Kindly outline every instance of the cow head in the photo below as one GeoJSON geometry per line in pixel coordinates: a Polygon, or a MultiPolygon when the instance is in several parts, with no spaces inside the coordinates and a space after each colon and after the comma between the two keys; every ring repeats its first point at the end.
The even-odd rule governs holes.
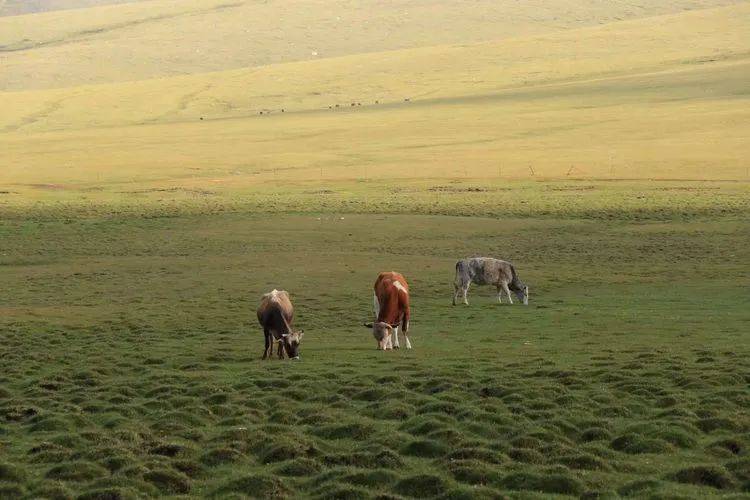
{"type": "Polygon", "coordinates": [[[528,286],[524,285],[522,287],[517,290],[514,291],[514,293],[518,299],[522,301],[524,305],[528,305],[529,297],[529,290],[528,286]]]}
{"type": "Polygon", "coordinates": [[[372,323],[364,323],[364,326],[372,329],[373,335],[377,343],[377,350],[384,350],[392,348],[391,339],[391,335],[393,335],[393,328],[398,325],[391,325],[385,322],[376,322],[372,323]]]}
{"type": "Polygon", "coordinates": [[[294,360],[299,360],[299,347],[305,330],[300,330],[298,331],[294,331],[290,333],[282,335],[281,340],[288,357],[294,360]]]}

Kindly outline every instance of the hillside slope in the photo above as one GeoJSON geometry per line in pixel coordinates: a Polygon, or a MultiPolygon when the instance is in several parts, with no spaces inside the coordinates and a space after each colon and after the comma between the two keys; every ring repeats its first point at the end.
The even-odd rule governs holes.
{"type": "Polygon", "coordinates": [[[149,186],[220,186],[234,192],[271,179],[282,180],[418,177],[558,177],[746,179],[750,129],[749,60],[745,45],[750,24],[750,3],[736,6],[473,46],[445,46],[271,66],[252,70],[64,90],[0,94],[6,116],[0,141],[1,183],[20,193],[48,184],[84,189],[128,183],[149,186]]]}
{"type": "Polygon", "coordinates": [[[265,2],[234,0],[154,0],[141,2],[0,18],[0,91],[74,86],[82,84],[127,81],[164,76],[196,73],[287,62],[446,44],[462,44],[555,32],[561,30],[737,3],[733,0],[654,0],[637,6],[628,0],[589,0],[555,1],[477,0],[468,4],[435,0],[409,0],[350,2],[343,0],[272,0],[265,2]]]}
{"type": "Polygon", "coordinates": [[[83,8],[109,4],[124,3],[139,1],[144,0],[0,0],[0,17],[5,16],[12,16],[51,11],[83,8]]]}

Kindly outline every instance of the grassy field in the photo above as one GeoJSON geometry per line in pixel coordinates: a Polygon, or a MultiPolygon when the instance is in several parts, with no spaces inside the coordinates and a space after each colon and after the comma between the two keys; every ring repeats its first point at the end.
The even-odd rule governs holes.
{"type": "MultiPolygon", "coordinates": [[[[148,0],[96,7],[0,18],[0,90],[23,90],[136,80],[258,66],[294,61],[316,60],[347,55],[447,44],[464,44],[519,36],[550,33],[562,30],[742,3],[735,0],[653,0],[639,4],[624,0],[568,0],[564,2],[496,0],[473,0],[470,5],[436,0],[396,0],[381,2],[371,0],[354,3],[343,0],[272,0],[263,2],[243,0],[148,0]]],[[[43,4],[82,4],[84,0],[35,0],[43,4]]]]}
{"type": "Polygon", "coordinates": [[[50,214],[4,220],[0,226],[0,318],[4,341],[0,347],[0,492],[3,496],[111,498],[161,494],[199,496],[445,497],[449,498],[570,495],[677,498],[730,495],[750,488],[749,432],[747,275],[749,225],[746,217],[709,216],[657,221],[614,219],[605,224],[575,214],[497,218],[310,212],[296,215],[239,213],[144,217],[138,214],[67,218],[50,214]],[[371,283],[379,270],[403,271],[413,288],[413,349],[382,353],[361,323],[371,315],[371,283]],[[477,253],[512,258],[531,289],[531,306],[496,305],[493,290],[473,288],[470,307],[450,307],[454,259],[477,253]],[[300,362],[260,361],[263,338],[253,316],[260,294],[274,287],[289,289],[297,307],[297,324],[306,330],[300,362]]]}
{"type": "Polygon", "coordinates": [[[1,202],[67,196],[113,200],[119,191],[201,189],[240,193],[277,181],[419,178],[553,178],[750,180],[746,158],[750,155],[747,40],[750,26],[750,3],[729,6],[479,44],[416,48],[181,77],[38,91],[0,93],[4,113],[0,117],[0,185],[9,187],[1,202]]]}
{"type": "MultiPolygon", "coordinates": [[[[746,498],[750,491],[750,319],[747,291],[750,286],[750,53],[750,3],[719,0],[520,2],[416,2],[153,0],[0,18],[0,498],[100,499],[152,497],[485,498],[746,498]],[[363,322],[371,320],[371,287],[378,271],[399,270],[410,280],[414,349],[380,353],[363,322]],[[473,254],[511,259],[531,291],[530,306],[496,304],[494,289],[473,287],[469,307],[450,305],[455,260],[473,254]],[[289,289],[304,336],[300,362],[260,361],[264,340],[254,314],[261,295],[273,288],[289,289]]],[[[94,0],[54,0],[22,6],[43,11],[99,3],[94,0]]],[[[18,1],[0,2],[0,14],[18,12],[18,1]]]]}

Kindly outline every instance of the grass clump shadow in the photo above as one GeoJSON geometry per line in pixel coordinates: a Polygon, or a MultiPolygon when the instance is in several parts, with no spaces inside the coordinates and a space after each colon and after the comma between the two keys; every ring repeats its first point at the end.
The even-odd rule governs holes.
{"type": "Polygon", "coordinates": [[[427,439],[423,440],[415,440],[405,445],[402,449],[402,454],[425,458],[435,458],[443,456],[447,453],[448,449],[446,445],[434,440],[427,439]]]}
{"type": "Polygon", "coordinates": [[[500,485],[506,489],[515,490],[524,490],[537,491],[545,493],[571,495],[580,496],[584,491],[584,487],[580,480],[571,476],[560,474],[555,474],[541,475],[523,472],[517,472],[507,476],[501,481],[500,485]]]}
{"type": "Polygon", "coordinates": [[[216,489],[213,496],[216,498],[223,498],[233,493],[238,493],[247,495],[253,498],[284,498],[290,496],[293,492],[279,479],[270,475],[258,474],[252,474],[233,479],[216,489]]]}
{"type": "Polygon", "coordinates": [[[290,476],[294,477],[305,476],[309,476],[320,473],[322,469],[322,467],[317,461],[306,458],[298,458],[280,464],[275,470],[276,473],[283,476],[290,476]]]}
{"type": "Polygon", "coordinates": [[[725,469],[717,466],[705,465],[707,466],[694,466],[681,469],[668,476],[667,479],[681,483],[712,487],[718,489],[726,489],[731,488],[734,484],[731,477],[725,469]]]}
{"type": "Polygon", "coordinates": [[[161,492],[165,494],[184,494],[189,492],[191,488],[191,480],[184,474],[171,469],[155,469],[148,472],[143,475],[143,479],[152,484],[161,492]]]}
{"type": "Polygon", "coordinates": [[[433,474],[420,474],[401,479],[395,484],[394,489],[399,494],[411,497],[422,498],[433,497],[445,493],[449,487],[449,483],[441,477],[433,474]]]}
{"type": "Polygon", "coordinates": [[[90,462],[79,461],[64,463],[54,466],[47,471],[45,477],[49,479],[54,479],[64,481],[80,482],[93,480],[97,478],[109,476],[109,471],[105,468],[99,465],[90,462]]]}

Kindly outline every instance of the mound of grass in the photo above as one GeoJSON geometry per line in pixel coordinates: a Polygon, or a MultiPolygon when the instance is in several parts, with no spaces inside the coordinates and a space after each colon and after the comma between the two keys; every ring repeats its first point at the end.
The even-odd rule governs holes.
{"type": "Polygon", "coordinates": [[[572,454],[562,456],[557,459],[558,462],[572,469],[581,470],[608,470],[609,466],[601,458],[588,454],[572,454]]]}
{"type": "Polygon", "coordinates": [[[527,436],[522,436],[511,440],[510,444],[515,448],[520,448],[536,450],[542,449],[544,447],[544,443],[539,439],[535,437],[527,436]]]}
{"type": "Polygon", "coordinates": [[[738,424],[733,419],[721,417],[712,417],[710,418],[704,418],[697,421],[696,425],[702,432],[709,433],[719,430],[734,431],[738,429],[738,424]]]}
{"type": "Polygon", "coordinates": [[[281,498],[289,496],[292,492],[290,488],[286,486],[282,480],[272,476],[260,474],[251,474],[231,480],[221,486],[214,492],[214,496],[219,497],[224,497],[229,494],[234,493],[244,494],[254,498],[281,498]]]}
{"type": "Polygon", "coordinates": [[[368,424],[356,422],[349,423],[323,426],[315,430],[315,434],[326,439],[350,439],[361,440],[371,435],[374,431],[374,427],[368,424]]]}
{"type": "Polygon", "coordinates": [[[473,460],[459,460],[449,464],[448,469],[457,481],[473,485],[495,485],[500,484],[503,475],[495,468],[486,463],[473,460]]]}
{"type": "Polygon", "coordinates": [[[421,498],[433,497],[445,493],[449,486],[448,482],[440,476],[429,474],[421,474],[403,478],[395,484],[394,489],[397,493],[410,497],[421,498]]]}
{"type": "Polygon", "coordinates": [[[384,403],[376,405],[371,412],[372,417],[380,419],[403,420],[409,418],[414,414],[415,410],[414,406],[402,402],[394,401],[388,401],[384,403]]]}
{"type": "Polygon", "coordinates": [[[180,472],[193,479],[200,477],[205,475],[206,471],[205,467],[198,462],[193,460],[182,459],[180,460],[176,460],[171,462],[172,467],[173,467],[180,472]]]}
{"type": "Polygon", "coordinates": [[[390,396],[390,392],[382,388],[376,387],[367,389],[355,393],[350,397],[354,400],[363,401],[380,401],[390,396]]]}
{"type": "Polygon", "coordinates": [[[518,448],[514,448],[508,451],[508,455],[513,461],[529,464],[542,464],[546,462],[546,459],[544,455],[538,451],[531,449],[518,448]]]}
{"type": "Polygon", "coordinates": [[[152,454],[170,457],[188,457],[194,454],[194,449],[179,443],[162,443],[156,445],[151,448],[150,453],[152,454]]]}
{"type": "Polygon", "coordinates": [[[726,468],[731,471],[733,475],[742,481],[750,481],[750,458],[742,458],[742,459],[731,461],[726,464],[726,468]]]}
{"type": "Polygon", "coordinates": [[[663,440],[679,448],[688,449],[695,448],[698,444],[698,440],[687,432],[680,429],[663,429],[665,430],[660,430],[655,433],[655,437],[663,440]]]}
{"type": "Polygon", "coordinates": [[[630,454],[661,453],[666,453],[671,451],[670,445],[665,441],[661,439],[651,438],[646,438],[640,435],[630,433],[622,435],[611,441],[610,445],[612,449],[630,454]]]}
{"type": "Polygon", "coordinates": [[[70,422],[62,417],[52,416],[47,416],[43,417],[39,417],[32,419],[31,424],[28,431],[34,433],[41,432],[65,432],[71,430],[72,426],[70,422]]]}
{"type": "Polygon", "coordinates": [[[370,488],[390,485],[396,482],[399,477],[396,473],[386,469],[377,469],[369,471],[352,473],[343,477],[343,481],[351,484],[370,488]]]}
{"type": "Polygon", "coordinates": [[[333,454],[329,454],[324,457],[325,463],[329,465],[347,465],[364,468],[381,467],[393,469],[403,467],[404,463],[400,456],[392,450],[385,448],[362,452],[333,454]]]}
{"type": "Polygon", "coordinates": [[[428,439],[424,439],[422,440],[415,440],[405,445],[401,451],[407,455],[420,457],[433,458],[439,457],[445,455],[449,449],[445,445],[437,441],[428,439]]]}
{"type": "Polygon", "coordinates": [[[588,442],[604,440],[611,440],[611,433],[607,430],[601,427],[590,427],[582,431],[580,435],[580,440],[583,442],[588,442]]]}
{"type": "Polygon", "coordinates": [[[44,481],[37,483],[32,490],[33,496],[36,498],[43,498],[53,500],[65,500],[73,498],[75,497],[71,489],[64,483],[56,481],[50,481],[44,480],[44,481]]]}
{"type": "Polygon", "coordinates": [[[474,485],[469,487],[465,486],[460,486],[449,489],[446,493],[437,497],[442,500],[488,500],[492,499],[505,498],[499,491],[486,487],[474,485]]]}
{"type": "Polygon", "coordinates": [[[191,488],[191,480],[184,474],[171,469],[164,468],[150,471],[143,475],[143,479],[152,484],[164,494],[181,494],[188,493],[191,488]]]}
{"type": "Polygon", "coordinates": [[[694,466],[681,469],[668,476],[667,478],[677,482],[705,486],[709,486],[718,489],[725,489],[729,488],[733,485],[733,481],[725,469],[714,466],[694,466]]]}
{"type": "Polygon", "coordinates": [[[482,462],[497,464],[505,463],[505,458],[503,454],[484,447],[462,447],[451,452],[446,456],[446,460],[450,461],[457,460],[476,460],[482,462]]]}
{"type": "Polygon", "coordinates": [[[527,490],[548,493],[572,495],[581,495],[584,490],[583,484],[576,478],[566,475],[559,474],[539,475],[531,473],[519,472],[508,475],[501,481],[500,485],[505,488],[512,490],[527,490]]]}
{"type": "Polygon", "coordinates": [[[27,476],[26,471],[22,468],[16,465],[3,462],[0,462],[0,481],[13,482],[23,482],[27,476]]]}
{"type": "Polygon", "coordinates": [[[80,461],[59,464],[49,469],[45,475],[46,478],[67,481],[79,482],[88,481],[101,477],[109,476],[109,471],[105,468],[99,465],[90,462],[80,461]]]}
{"type": "Polygon", "coordinates": [[[322,466],[315,460],[304,458],[298,458],[281,464],[275,469],[275,473],[285,476],[292,476],[296,477],[305,476],[310,476],[318,473],[322,470],[322,466]]]}
{"type": "Polygon", "coordinates": [[[705,448],[713,453],[713,454],[724,457],[729,457],[744,454],[746,453],[746,446],[742,440],[731,438],[727,438],[714,441],[710,443],[705,448]]]}
{"type": "Polygon", "coordinates": [[[364,488],[353,485],[342,484],[334,482],[326,485],[318,491],[318,497],[345,500],[361,500],[372,498],[372,496],[370,492],[364,488]]]}
{"type": "Polygon", "coordinates": [[[235,449],[223,447],[213,448],[202,455],[200,459],[203,464],[210,466],[216,466],[228,463],[236,462],[242,458],[242,454],[235,449]]]}
{"type": "Polygon", "coordinates": [[[22,484],[10,483],[0,483],[0,498],[6,499],[16,499],[23,498],[26,492],[26,488],[22,484]]]}
{"type": "Polygon", "coordinates": [[[437,418],[431,415],[418,415],[410,419],[401,425],[400,429],[415,435],[425,435],[438,430],[442,430],[450,426],[450,422],[446,422],[445,420],[437,418]]]}
{"type": "Polygon", "coordinates": [[[272,463],[285,461],[302,457],[308,457],[317,455],[317,450],[313,447],[303,442],[287,438],[275,438],[260,448],[257,453],[258,458],[264,463],[272,463]]]}

